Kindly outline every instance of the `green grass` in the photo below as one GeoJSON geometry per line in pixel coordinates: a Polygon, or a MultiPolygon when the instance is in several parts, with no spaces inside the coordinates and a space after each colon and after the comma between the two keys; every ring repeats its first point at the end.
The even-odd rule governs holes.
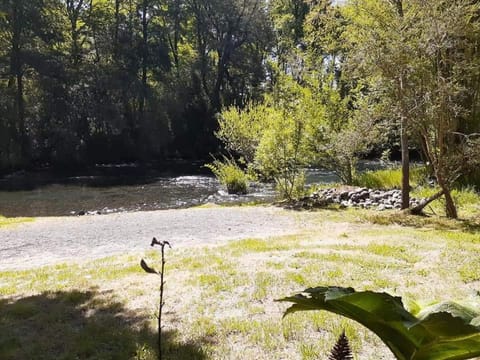
{"type": "MultiPolygon", "coordinates": [[[[365,187],[375,189],[386,189],[401,188],[402,173],[400,168],[393,168],[389,169],[362,172],[357,175],[354,180],[354,184],[361,187],[365,187]]],[[[425,171],[423,167],[418,166],[410,167],[410,184],[414,187],[424,183],[425,175],[425,171]]]]}
{"type": "Polygon", "coordinates": [[[374,243],[373,242],[365,247],[365,251],[369,253],[384,257],[389,257],[411,263],[416,263],[419,259],[414,253],[414,251],[409,250],[404,246],[391,246],[393,245],[374,243]]]}
{"type": "Polygon", "coordinates": [[[0,228],[3,227],[8,226],[12,226],[23,223],[27,222],[31,222],[35,220],[32,218],[8,218],[0,215],[0,228]]]}
{"type": "Polygon", "coordinates": [[[296,235],[294,236],[286,236],[273,239],[248,239],[231,242],[231,243],[225,247],[237,254],[246,253],[262,252],[277,251],[285,251],[289,250],[294,246],[299,244],[303,240],[296,235]]]}
{"type": "MultiPolygon", "coordinates": [[[[167,250],[164,328],[166,359],[306,359],[325,358],[341,332],[345,329],[358,359],[394,359],[378,338],[358,324],[325,312],[304,312],[281,318],[288,304],[273,302],[276,299],[296,293],[310,286],[330,285],[351,286],[359,290],[385,291],[401,296],[419,312],[419,304],[451,300],[473,302],[473,307],[480,307],[480,299],[475,294],[479,280],[480,236],[461,221],[445,221],[440,217],[418,218],[392,212],[380,214],[371,211],[351,210],[344,212],[322,210],[308,215],[318,219],[318,227],[296,235],[234,241],[224,245],[167,250]],[[406,226],[391,223],[400,217],[406,226]]],[[[146,256],[153,267],[159,262],[158,252],[149,251],[144,254],[118,256],[77,264],[61,264],[29,270],[0,272],[0,359],[10,359],[49,358],[61,359],[82,358],[109,359],[120,358],[149,360],[156,358],[156,314],[159,278],[143,273],[139,266],[139,259],[146,256]]]]}

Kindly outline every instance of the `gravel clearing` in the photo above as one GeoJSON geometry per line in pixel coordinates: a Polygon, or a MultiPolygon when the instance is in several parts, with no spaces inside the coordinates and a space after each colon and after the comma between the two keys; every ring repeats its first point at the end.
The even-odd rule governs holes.
{"type": "Polygon", "coordinates": [[[274,207],[213,207],[110,214],[94,216],[37,218],[34,222],[0,228],[0,270],[23,269],[69,261],[83,261],[118,254],[132,253],[146,250],[153,235],[160,240],[168,240],[175,247],[195,246],[209,244],[215,244],[231,240],[247,238],[263,238],[296,233],[312,225],[310,216],[274,207]]]}

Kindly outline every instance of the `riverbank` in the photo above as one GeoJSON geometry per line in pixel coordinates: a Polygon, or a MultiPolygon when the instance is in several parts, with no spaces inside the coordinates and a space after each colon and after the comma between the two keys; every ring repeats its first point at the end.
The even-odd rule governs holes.
{"type": "Polygon", "coordinates": [[[98,258],[113,255],[141,251],[147,248],[150,240],[154,236],[161,240],[168,240],[176,247],[188,247],[222,243],[226,241],[251,237],[264,238],[297,233],[301,229],[315,226],[313,213],[301,215],[275,207],[265,206],[225,207],[211,206],[184,209],[117,213],[98,216],[37,218],[34,222],[20,224],[16,226],[0,229],[0,261],[3,269],[20,269],[51,264],[61,261],[75,261],[98,258]]]}
{"type": "Polygon", "coordinates": [[[377,221],[402,218],[399,213],[349,209],[340,211],[333,209],[310,212],[298,212],[269,207],[211,208],[116,214],[101,216],[36,219],[33,223],[0,229],[1,245],[14,229],[29,256],[10,254],[16,260],[9,263],[9,255],[0,260],[13,270],[0,272],[0,348],[0,359],[34,358],[37,353],[45,354],[45,358],[71,357],[105,359],[155,359],[156,310],[158,298],[158,279],[141,271],[139,260],[144,257],[152,267],[159,267],[158,251],[149,250],[151,236],[172,241],[173,249],[167,249],[166,287],[164,333],[166,358],[179,360],[202,359],[314,359],[326,357],[341,331],[345,329],[357,357],[363,359],[394,359],[387,349],[376,337],[356,323],[322,312],[299,313],[281,319],[287,305],[273,301],[311,286],[326,285],[351,286],[359,290],[385,291],[403,297],[407,306],[414,309],[427,305],[432,301],[457,300],[472,306],[478,306],[480,240],[479,234],[455,222],[431,223],[424,222],[421,227],[373,224],[377,221]],[[53,262],[44,260],[53,255],[53,262]]]}

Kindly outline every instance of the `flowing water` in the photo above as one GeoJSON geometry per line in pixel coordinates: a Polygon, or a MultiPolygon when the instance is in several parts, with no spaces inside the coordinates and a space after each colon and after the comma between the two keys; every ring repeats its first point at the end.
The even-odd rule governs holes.
{"type": "MultiPolygon", "coordinates": [[[[7,217],[22,216],[56,216],[92,214],[103,214],[115,212],[167,209],[196,206],[208,203],[229,204],[252,202],[272,202],[276,197],[273,184],[251,184],[248,196],[228,195],[215,178],[207,173],[200,165],[167,172],[149,168],[138,167],[134,165],[112,165],[110,166],[98,166],[87,174],[55,175],[46,171],[14,174],[0,179],[0,214],[7,217]]],[[[307,170],[307,184],[335,182],[339,180],[333,173],[319,170],[307,170]]]]}

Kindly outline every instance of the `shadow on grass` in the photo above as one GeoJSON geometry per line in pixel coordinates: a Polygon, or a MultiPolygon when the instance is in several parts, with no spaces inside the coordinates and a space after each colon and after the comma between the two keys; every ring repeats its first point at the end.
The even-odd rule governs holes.
{"type": "Polygon", "coordinates": [[[473,221],[475,220],[466,219],[468,220],[462,219],[464,220],[458,220],[462,223],[464,230],[473,233],[479,233],[480,231],[480,221],[478,220],[473,221]]]}
{"type": "Polygon", "coordinates": [[[424,214],[420,215],[413,215],[403,211],[388,212],[380,213],[375,211],[371,212],[366,211],[362,214],[362,218],[367,221],[379,225],[389,225],[394,224],[416,228],[424,228],[428,227],[440,230],[451,230],[462,231],[470,233],[476,233],[480,232],[480,220],[474,219],[449,219],[445,217],[435,215],[433,216],[429,216],[424,214]]]}
{"type": "Polygon", "coordinates": [[[340,206],[336,204],[326,203],[316,203],[312,201],[308,198],[309,199],[293,200],[285,200],[273,203],[274,206],[281,207],[287,210],[300,211],[322,211],[339,212],[343,210],[340,206]]]}
{"type": "MultiPolygon", "coordinates": [[[[84,292],[77,291],[44,293],[40,295],[11,300],[0,299],[0,360],[47,359],[137,359],[148,360],[157,358],[156,334],[146,325],[151,319],[134,313],[115,301],[111,293],[101,293],[96,290],[84,292]]],[[[166,331],[163,335],[165,359],[206,359],[198,343],[181,343],[176,340],[176,333],[166,331]]]]}

